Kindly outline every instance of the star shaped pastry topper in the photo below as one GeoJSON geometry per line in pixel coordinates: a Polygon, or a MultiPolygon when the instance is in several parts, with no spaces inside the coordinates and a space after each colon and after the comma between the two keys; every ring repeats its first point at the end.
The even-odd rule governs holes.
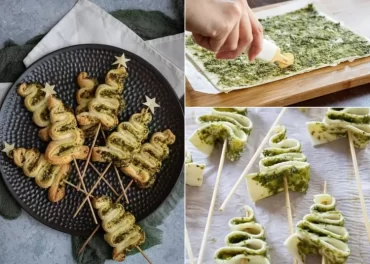
{"type": "Polygon", "coordinates": [[[45,98],[47,98],[52,95],[56,94],[56,92],[54,90],[55,85],[51,85],[47,83],[46,83],[44,88],[40,89],[45,92],[45,98]]]}
{"type": "Polygon", "coordinates": [[[144,103],[143,104],[149,107],[149,108],[154,115],[154,111],[155,107],[160,107],[160,105],[159,105],[155,102],[155,98],[152,99],[147,96],[145,96],[146,98],[146,102],[144,103]]]}
{"type": "Polygon", "coordinates": [[[4,149],[1,151],[4,152],[9,156],[9,153],[15,148],[15,144],[8,144],[8,143],[4,141],[3,144],[4,142],[4,149]]]}
{"type": "Polygon", "coordinates": [[[127,66],[126,62],[130,61],[130,59],[126,59],[124,52],[121,57],[115,56],[116,60],[112,65],[114,65],[118,64],[118,69],[120,66],[121,65],[126,68],[127,68],[127,66]]]}

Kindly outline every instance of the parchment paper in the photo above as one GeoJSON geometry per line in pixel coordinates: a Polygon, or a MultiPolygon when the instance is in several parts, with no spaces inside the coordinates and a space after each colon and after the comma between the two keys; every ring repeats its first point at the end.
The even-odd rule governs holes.
{"type": "MultiPolygon", "coordinates": [[[[223,92],[227,93],[234,90],[244,89],[249,88],[279,80],[318,69],[330,66],[335,66],[342,62],[349,61],[370,56],[370,54],[365,56],[354,56],[337,60],[334,63],[325,65],[307,68],[301,71],[282,76],[279,76],[264,80],[251,85],[246,85],[239,87],[222,87],[217,84],[219,79],[217,75],[206,70],[202,62],[197,57],[186,51],[186,62],[185,60],[186,75],[194,90],[205,93],[216,94],[223,92]]],[[[349,29],[358,35],[354,30],[348,27],[342,22],[328,15],[330,14],[330,10],[328,10],[316,0],[301,0],[299,1],[291,1],[280,6],[265,10],[260,11],[255,13],[256,17],[264,19],[270,17],[285,14],[305,7],[309,4],[312,3],[319,13],[327,18],[327,19],[336,23],[340,22],[342,27],[349,29]]],[[[188,31],[186,35],[191,34],[188,31]]],[[[369,41],[370,43],[370,39],[366,38],[369,41]]]]}
{"type": "MultiPolygon", "coordinates": [[[[345,226],[350,234],[349,246],[351,250],[351,255],[348,260],[348,264],[370,263],[370,243],[368,242],[354,174],[348,139],[344,138],[318,147],[313,147],[306,128],[306,121],[321,121],[327,109],[323,108],[313,108],[304,113],[298,109],[290,108],[285,113],[279,124],[286,126],[288,138],[298,139],[302,144],[302,150],[311,166],[311,178],[307,194],[290,192],[294,226],[309,212],[309,208],[313,203],[313,195],[322,193],[325,179],[328,185],[327,191],[337,199],[337,208],[342,211],[346,220],[345,226]]],[[[289,233],[284,192],[270,197],[253,204],[249,198],[245,182],[240,185],[224,212],[218,212],[219,208],[266,134],[282,108],[249,108],[248,117],[253,121],[253,129],[247,144],[246,150],[239,161],[235,162],[225,161],[212,223],[208,239],[208,245],[205,253],[204,264],[214,263],[213,259],[214,253],[218,248],[225,246],[224,238],[230,232],[228,222],[230,218],[244,215],[243,205],[249,205],[254,209],[257,221],[265,227],[267,241],[271,258],[271,263],[284,264],[291,264],[293,260],[283,244],[289,233]]],[[[193,251],[196,258],[198,256],[217,172],[221,150],[221,146],[215,150],[209,159],[195,149],[190,142],[186,141],[186,146],[192,153],[194,162],[206,163],[203,187],[186,186],[186,222],[193,251]]],[[[370,147],[362,150],[356,149],[357,156],[368,213],[370,213],[370,147]]],[[[186,119],[186,140],[200,126],[195,121],[196,116],[211,112],[211,108],[187,108],[186,119]]],[[[306,264],[320,263],[320,257],[309,257],[306,264]]],[[[250,172],[258,172],[259,157],[250,172]]]]}

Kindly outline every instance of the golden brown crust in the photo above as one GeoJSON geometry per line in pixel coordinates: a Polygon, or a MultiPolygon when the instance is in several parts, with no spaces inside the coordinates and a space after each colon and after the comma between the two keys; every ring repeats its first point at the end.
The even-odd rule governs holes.
{"type": "Polygon", "coordinates": [[[107,243],[114,248],[113,251],[113,259],[119,261],[123,261],[128,253],[135,248],[145,243],[145,234],[143,230],[139,226],[135,224],[135,218],[130,212],[126,212],[122,204],[117,203],[113,203],[109,197],[105,196],[102,196],[95,199],[93,203],[95,208],[98,209],[98,214],[102,221],[102,226],[106,233],[104,237],[107,243]]]}
{"type": "Polygon", "coordinates": [[[62,102],[62,101],[51,96],[49,99],[48,103],[50,114],[51,125],[49,129],[49,135],[52,140],[49,144],[45,152],[46,159],[52,164],[57,165],[66,164],[70,163],[73,159],[86,159],[88,154],[89,148],[83,145],[85,139],[83,131],[77,127],[77,123],[74,115],[62,102]]]}
{"type": "Polygon", "coordinates": [[[116,69],[112,69],[106,74],[105,83],[98,86],[95,92],[94,98],[90,98],[87,107],[89,111],[79,112],[77,118],[79,125],[83,128],[85,127],[90,130],[100,122],[103,130],[112,130],[117,126],[119,122],[117,116],[124,106],[124,102],[122,97],[122,93],[124,88],[124,82],[128,75],[127,70],[123,67],[116,69]]]}
{"type": "Polygon", "coordinates": [[[49,200],[53,202],[57,202],[61,200],[65,197],[65,184],[64,180],[68,180],[69,175],[71,171],[71,165],[69,164],[59,165],[60,169],[56,175],[54,180],[48,191],[48,196],[49,200]]]}
{"type": "Polygon", "coordinates": [[[108,136],[105,146],[98,146],[93,148],[92,155],[92,160],[98,162],[114,162],[115,165],[119,167],[123,166],[127,166],[131,161],[133,154],[139,151],[142,143],[147,137],[149,132],[148,123],[152,120],[152,116],[150,112],[146,109],[142,109],[140,113],[136,113],[131,116],[129,120],[121,123],[119,125],[116,132],[114,132],[108,136]]]}
{"type": "MultiPolygon", "coordinates": [[[[81,72],[77,77],[77,83],[79,87],[80,87],[76,93],[76,99],[78,104],[75,111],[76,115],[80,114],[84,112],[88,112],[88,105],[90,101],[94,98],[96,89],[99,84],[97,79],[89,77],[87,72],[81,72]]],[[[86,137],[90,137],[96,134],[96,131],[98,127],[99,120],[96,119],[90,123],[92,124],[84,125],[80,125],[80,127],[84,132],[86,137]]]]}
{"type": "Polygon", "coordinates": [[[169,153],[169,149],[168,145],[174,144],[176,138],[170,129],[168,129],[163,132],[157,132],[153,134],[149,143],[143,144],[141,148],[139,153],[134,153],[132,161],[127,167],[121,167],[121,169],[125,174],[134,179],[137,184],[142,188],[149,188],[154,184],[155,180],[155,175],[160,171],[163,160],[168,157],[169,153]]]}
{"type": "MultiPolygon", "coordinates": [[[[42,137],[41,139],[44,141],[48,141],[48,137],[45,137],[45,133],[44,128],[48,127],[50,123],[49,113],[47,101],[45,97],[45,93],[41,89],[44,87],[38,83],[21,83],[18,87],[17,92],[20,96],[24,97],[24,103],[27,110],[33,113],[32,119],[34,123],[38,126],[42,128],[39,133],[42,137]]],[[[47,133],[47,129],[46,130],[47,133]]]]}
{"type": "Polygon", "coordinates": [[[10,153],[9,157],[12,158],[14,162],[18,167],[22,168],[25,175],[32,178],[35,178],[35,181],[38,186],[45,189],[49,188],[48,196],[49,200],[53,202],[57,202],[64,198],[65,194],[65,188],[63,180],[68,178],[71,168],[70,164],[59,166],[48,163],[43,154],[42,154],[36,149],[14,148],[10,153]]]}

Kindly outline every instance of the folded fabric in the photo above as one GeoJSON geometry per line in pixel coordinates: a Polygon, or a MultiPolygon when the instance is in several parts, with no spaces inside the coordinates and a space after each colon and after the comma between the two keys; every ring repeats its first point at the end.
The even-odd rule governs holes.
{"type": "MultiPolygon", "coordinates": [[[[172,63],[153,49],[133,31],[128,27],[96,5],[86,0],[79,0],[75,6],[56,24],[34,48],[27,56],[24,60],[25,65],[28,66],[46,54],[59,49],[73,45],[90,43],[111,45],[122,48],[139,55],[161,72],[177,93],[181,96],[184,89],[184,73],[180,70],[172,63]]],[[[134,29],[138,30],[138,28],[144,30],[148,33],[153,29],[155,33],[159,31],[156,26],[163,30],[166,24],[172,27],[173,20],[169,19],[158,12],[147,12],[141,11],[137,14],[128,11],[117,11],[112,14],[129,17],[132,22],[134,14],[137,21],[136,27],[134,29]],[[156,23],[162,20],[168,21],[165,23],[156,23]]]]}

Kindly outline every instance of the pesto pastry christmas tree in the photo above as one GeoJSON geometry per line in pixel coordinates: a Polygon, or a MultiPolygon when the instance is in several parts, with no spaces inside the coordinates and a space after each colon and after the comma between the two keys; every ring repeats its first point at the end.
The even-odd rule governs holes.
{"type": "Polygon", "coordinates": [[[201,127],[195,131],[189,140],[197,149],[207,155],[211,154],[216,143],[227,141],[227,145],[226,156],[229,160],[234,161],[239,159],[241,154],[244,150],[248,137],[251,132],[253,124],[250,119],[246,116],[247,112],[247,108],[213,108],[212,114],[202,115],[197,118],[197,122],[201,124],[201,127]]]}
{"type": "Polygon", "coordinates": [[[43,86],[39,83],[21,83],[18,88],[17,92],[20,96],[24,97],[24,103],[27,110],[33,113],[32,119],[35,124],[40,127],[39,134],[40,138],[44,141],[49,141],[50,139],[48,132],[49,127],[51,122],[50,121],[48,105],[48,97],[57,93],[53,90],[56,85],[51,85],[47,83],[43,86]]]}
{"type": "Polygon", "coordinates": [[[67,180],[71,171],[71,164],[54,165],[50,164],[45,157],[44,154],[40,153],[37,149],[33,148],[28,149],[24,148],[15,148],[14,144],[8,144],[4,142],[5,147],[2,151],[6,153],[9,158],[13,159],[15,165],[23,169],[24,174],[28,177],[35,179],[35,183],[41,188],[48,189],[48,199],[53,202],[57,202],[61,200],[65,197],[65,184],[64,180],[67,180]]]}
{"type": "Polygon", "coordinates": [[[250,196],[253,202],[268,197],[280,192],[284,191],[284,178],[286,176],[289,190],[299,192],[306,192],[308,188],[308,184],[310,179],[310,165],[306,161],[306,157],[301,150],[301,143],[294,139],[287,139],[286,135],[287,131],[284,126],[275,126],[275,135],[272,136],[269,141],[269,147],[263,150],[259,164],[260,172],[256,173],[248,174],[246,178],[247,185],[250,196]]]}
{"type": "Polygon", "coordinates": [[[80,73],[77,80],[80,87],[76,95],[78,106],[76,109],[77,115],[76,117],[81,128],[85,132],[86,136],[91,136],[95,135],[100,123],[103,130],[112,130],[119,124],[118,115],[124,107],[125,103],[122,95],[124,88],[124,83],[128,76],[127,67],[126,63],[130,59],[126,59],[124,54],[120,57],[116,57],[117,61],[113,65],[118,64],[118,68],[109,70],[105,77],[105,84],[100,84],[96,89],[97,81],[93,78],[89,78],[86,72],[80,73]]]}
{"type": "Polygon", "coordinates": [[[352,133],[354,146],[358,148],[365,148],[370,142],[370,108],[329,108],[322,122],[307,122],[307,128],[314,145],[318,145],[330,142],[347,136],[349,131],[352,133]]]}
{"type": "Polygon", "coordinates": [[[310,209],[310,214],[306,215],[302,221],[298,222],[296,232],[287,239],[284,244],[297,261],[301,264],[305,264],[306,255],[311,254],[319,254],[323,256],[327,264],[342,264],[346,263],[347,259],[350,254],[350,250],[347,244],[349,235],[344,225],[344,218],[341,212],[336,210],[336,201],[334,197],[328,194],[320,194],[314,196],[314,203],[310,209]]]}
{"type": "Polygon", "coordinates": [[[255,264],[270,264],[269,257],[268,259],[267,245],[265,241],[265,231],[262,225],[255,222],[255,217],[253,209],[248,206],[245,206],[246,212],[246,217],[236,217],[231,219],[228,224],[232,232],[227,235],[225,239],[226,247],[223,247],[217,250],[214,257],[216,264],[238,264],[242,263],[255,264]]]}

